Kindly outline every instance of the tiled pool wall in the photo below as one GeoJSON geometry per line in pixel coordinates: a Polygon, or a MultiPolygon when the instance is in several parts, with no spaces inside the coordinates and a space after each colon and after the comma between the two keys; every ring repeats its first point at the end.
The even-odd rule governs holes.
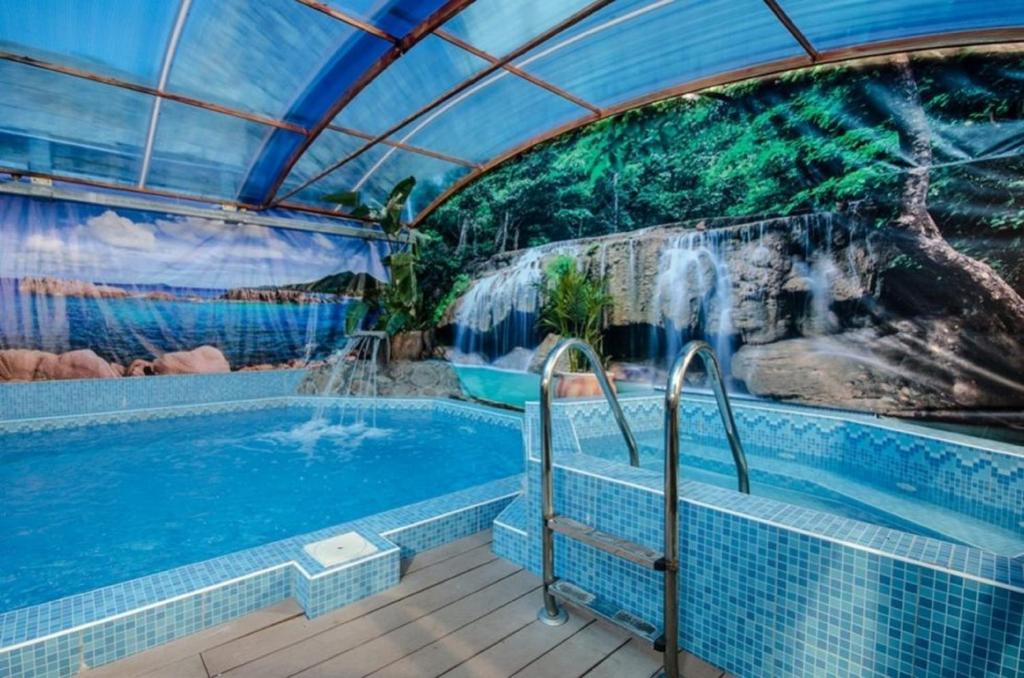
{"type": "MultiPolygon", "coordinates": [[[[489,527],[497,515],[522,491],[522,477],[507,478],[317,531],[39,605],[0,614],[0,675],[32,678],[73,676],[85,667],[96,667],[259,609],[293,596],[311,618],[397,584],[402,560],[489,527]],[[356,531],[379,547],[377,554],[334,568],[323,568],[305,552],[302,546],[350,531],[356,531]]],[[[302,374],[291,373],[286,380],[283,375],[262,373],[182,379],[164,393],[132,403],[132,410],[107,409],[105,405],[119,402],[108,394],[99,402],[76,410],[69,401],[50,409],[45,417],[0,420],[0,429],[16,431],[182,416],[239,409],[324,404],[322,399],[291,396],[302,374]],[[214,379],[230,381],[221,388],[214,379]],[[197,400],[197,389],[206,389],[197,400]]],[[[522,418],[472,405],[426,399],[390,399],[372,401],[380,409],[426,409],[519,429],[522,418]]],[[[366,406],[371,401],[352,399],[329,399],[331,407],[366,406]]],[[[73,393],[91,382],[62,382],[73,393]]],[[[120,380],[102,380],[108,385],[120,380]]]]}
{"type": "MultiPolygon", "coordinates": [[[[1012,445],[939,432],[899,422],[862,415],[784,406],[733,402],[734,417],[747,454],[802,462],[809,466],[887,485],[891,489],[1017,532],[1024,524],[1024,449],[1012,445]]],[[[725,446],[724,430],[717,410],[711,398],[689,397],[683,400],[680,415],[682,440],[681,454],[696,464],[731,473],[733,464],[725,446]]],[[[585,452],[611,449],[625,455],[620,434],[606,406],[597,402],[584,405],[564,405],[559,407],[572,424],[571,433],[585,452]]],[[[623,399],[635,432],[663,430],[664,402],[660,397],[623,399]]],[[[536,445],[538,434],[535,426],[532,433],[536,445]]]]}
{"type": "MultiPolygon", "coordinates": [[[[680,646],[739,676],[1019,676],[1024,670],[1024,564],[1017,560],[703,484],[682,481],[680,508],[680,646]]],[[[559,513],[659,550],[663,539],[662,479],[658,473],[579,453],[581,438],[604,435],[614,425],[601,404],[559,405],[555,414],[555,505],[559,513]]],[[[642,618],[661,626],[662,576],[557,535],[556,573],[642,618]]],[[[523,432],[528,456],[527,492],[496,519],[494,548],[497,553],[540,573],[540,514],[536,408],[528,408],[523,432]]],[[[776,424],[767,431],[811,454],[817,454],[815,437],[828,442],[840,422],[828,418],[818,430],[800,414],[779,408],[780,418],[794,427],[776,424]],[[800,426],[801,438],[788,439],[800,426]]],[[[650,411],[653,401],[660,427],[660,399],[626,400],[624,406],[631,421],[650,411]]],[[[685,423],[707,419],[699,413],[705,405],[688,401],[685,423]]],[[[904,449],[932,451],[932,442],[914,441],[904,449]]],[[[751,413],[736,411],[749,428],[751,413]]],[[[747,430],[748,447],[756,444],[747,430]]]]}
{"type": "Polygon", "coordinates": [[[293,395],[307,372],[303,369],[196,375],[173,375],[100,379],[64,380],[0,384],[0,419],[18,419],[67,416],[254,399],[293,395]]]}

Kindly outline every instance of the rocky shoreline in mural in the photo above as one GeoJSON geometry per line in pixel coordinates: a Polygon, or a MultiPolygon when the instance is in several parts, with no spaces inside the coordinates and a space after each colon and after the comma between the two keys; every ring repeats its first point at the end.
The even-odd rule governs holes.
{"type": "MultiPolygon", "coordinates": [[[[108,362],[89,349],[80,349],[57,354],[49,352],[29,349],[14,349],[0,350],[0,382],[20,382],[79,379],[131,377],[163,375],[204,374],[226,373],[233,370],[221,349],[207,345],[188,351],[169,352],[153,360],[137,359],[126,365],[115,362],[108,362]]],[[[237,371],[262,371],[276,369],[294,369],[317,365],[321,362],[307,363],[299,358],[280,364],[259,364],[242,367],[237,371]]]]}
{"type": "Polygon", "coordinates": [[[873,229],[871,216],[853,210],[782,218],[714,228],[707,222],[651,228],[622,234],[557,243],[494,257],[481,266],[472,288],[453,306],[443,322],[457,347],[470,355],[485,346],[499,356],[518,345],[535,346],[539,339],[534,326],[538,289],[545,262],[557,254],[569,254],[594,274],[605,278],[614,303],[607,318],[606,347],[614,360],[664,366],[688,338],[704,338],[721,354],[735,388],[755,395],[810,404],[896,414],[973,409],[1010,409],[1023,407],[1024,323],[1004,310],[1001,280],[988,268],[992,281],[958,278],[958,262],[923,255],[921,237],[891,228],[873,229]],[[958,289],[936,290],[937,280],[958,289]]]}

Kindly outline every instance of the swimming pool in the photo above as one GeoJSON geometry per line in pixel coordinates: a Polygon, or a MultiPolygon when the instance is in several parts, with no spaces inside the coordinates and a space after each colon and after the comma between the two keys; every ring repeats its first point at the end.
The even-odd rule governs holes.
{"type": "Polygon", "coordinates": [[[293,398],[273,407],[181,415],[96,424],[84,424],[0,434],[0,611],[12,610],[248,548],[440,496],[520,473],[523,465],[518,421],[475,416],[472,408],[420,406],[365,408],[335,400],[293,398]]]}
{"type": "MultiPolygon", "coordinates": [[[[1012,486],[1020,474],[1013,461],[1024,467],[1021,455],[984,457],[966,447],[958,459],[956,445],[942,446],[941,439],[907,434],[873,445],[870,436],[877,431],[885,431],[884,423],[857,415],[808,412],[790,435],[779,434],[791,415],[782,409],[749,404],[736,404],[736,418],[748,460],[752,495],[900,531],[974,547],[1005,556],[1024,556],[1024,529],[1012,486]],[[933,447],[923,447],[931,439],[933,447]]],[[[704,400],[692,399],[685,403],[681,421],[680,478],[735,491],[737,483],[735,468],[723,433],[714,434],[720,427],[716,412],[704,400]]],[[[660,473],[663,469],[664,445],[662,422],[645,411],[635,417],[633,424],[640,451],[641,467],[660,473]]],[[[593,427],[578,424],[574,429],[582,453],[620,463],[629,457],[619,432],[595,434],[593,427]]]]}

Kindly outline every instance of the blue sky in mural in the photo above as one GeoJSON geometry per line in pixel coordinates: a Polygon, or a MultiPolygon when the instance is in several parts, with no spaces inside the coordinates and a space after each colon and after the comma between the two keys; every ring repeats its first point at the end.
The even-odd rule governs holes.
{"type": "Polygon", "coordinates": [[[41,205],[22,200],[7,200],[3,209],[0,239],[12,255],[0,257],[0,277],[50,276],[60,278],[124,284],[163,284],[180,287],[219,288],[286,284],[311,281],[339,271],[373,272],[381,267],[371,242],[348,237],[156,213],[111,209],[81,204],[41,205]]]}

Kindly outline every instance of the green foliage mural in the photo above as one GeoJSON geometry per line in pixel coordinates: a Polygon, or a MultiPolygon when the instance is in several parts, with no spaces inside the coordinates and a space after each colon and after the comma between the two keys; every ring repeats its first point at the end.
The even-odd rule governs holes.
{"type": "Polygon", "coordinates": [[[819,67],[700,92],[634,110],[563,135],[494,169],[444,202],[420,225],[429,239],[419,269],[428,304],[451,303],[455,277],[469,273],[474,279],[453,313],[434,315],[455,328],[453,342],[461,353],[492,360],[535,345],[550,326],[543,324],[543,300],[523,293],[553,256],[575,256],[581,274],[598,274],[613,300],[600,332],[606,352],[616,361],[644,363],[645,370],[661,370],[684,340],[698,336],[714,342],[734,388],[766,397],[918,416],[957,416],[965,410],[1012,410],[1024,408],[1024,147],[1024,51],[1007,46],[934,52],[819,67]]]}
{"type": "MultiPolygon", "coordinates": [[[[425,259],[425,280],[438,294],[465,265],[499,252],[565,239],[592,236],[666,223],[709,218],[792,214],[830,209],[849,201],[874,200],[881,224],[896,215],[904,176],[914,161],[900,141],[902,118],[901,67],[890,60],[801,70],[780,77],[724,87],[648,106],[577,130],[513,159],[453,196],[427,219],[423,228],[439,236],[425,259]]],[[[1021,245],[1021,228],[1024,223],[1024,159],[1020,153],[1024,115],[1024,57],[1015,51],[965,52],[912,58],[913,74],[934,140],[929,207],[943,234],[958,247],[991,263],[1018,290],[1024,289],[1024,265],[1006,252],[1021,245]]]]}

